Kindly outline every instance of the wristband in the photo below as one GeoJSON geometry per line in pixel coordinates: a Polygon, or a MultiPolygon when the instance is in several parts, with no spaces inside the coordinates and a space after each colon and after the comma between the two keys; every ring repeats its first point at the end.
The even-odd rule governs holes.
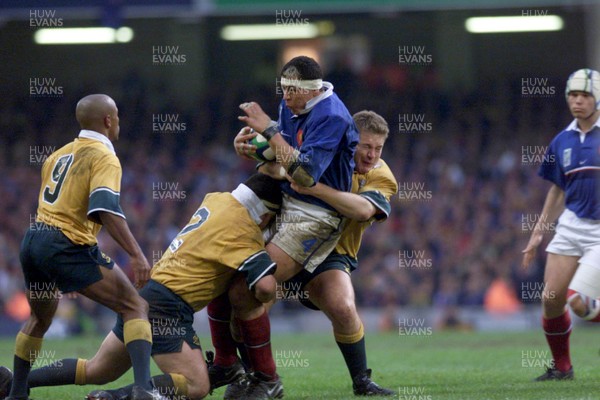
{"type": "Polygon", "coordinates": [[[268,141],[270,141],[278,132],[279,134],[279,128],[277,122],[273,121],[269,124],[269,126],[260,134],[268,141]]]}

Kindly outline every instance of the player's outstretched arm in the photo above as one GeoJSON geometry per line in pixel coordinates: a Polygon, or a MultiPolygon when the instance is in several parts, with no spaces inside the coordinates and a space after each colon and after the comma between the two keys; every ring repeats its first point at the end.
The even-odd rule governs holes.
{"type": "Polygon", "coordinates": [[[135,278],[134,286],[140,288],[144,286],[150,277],[150,266],[139,245],[131,232],[125,219],[112,213],[104,212],[98,212],[98,217],[104,227],[115,241],[124,249],[131,258],[131,265],[133,269],[135,278]]]}
{"type": "Polygon", "coordinates": [[[308,188],[292,183],[291,188],[300,193],[314,196],[324,201],[336,209],[340,213],[346,217],[360,221],[366,221],[373,217],[377,212],[377,208],[368,200],[364,197],[354,193],[348,192],[342,192],[324,184],[320,183],[308,188]]]}
{"type": "Polygon", "coordinates": [[[545,232],[550,223],[556,221],[565,208],[565,192],[558,186],[553,184],[547,194],[541,214],[533,230],[526,248],[522,252],[523,254],[522,267],[527,268],[531,263],[535,256],[537,248],[542,241],[545,232]]]}

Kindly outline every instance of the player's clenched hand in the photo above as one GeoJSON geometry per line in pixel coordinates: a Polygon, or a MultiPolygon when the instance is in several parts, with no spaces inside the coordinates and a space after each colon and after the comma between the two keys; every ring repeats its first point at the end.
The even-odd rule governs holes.
{"type": "Polygon", "coordinates": [[[543,232],[534,230],[528,243],[526,248],[522,251],[523,255],[522,266],[524,268],[528,268],[529,266],[534,260],[537,248],[541,244],[543,237],[543,232]]]}
{"type": "Polygon", "coordinates": [[[287,175],[281,163],[277,162],[265,162],[258,168],[258,172],[269,176],[274,179],[279,180],[284,180],[287,175]]]}
{"type": "Polygon", "coordinates": [[[143,287],[147,282],[150,278],[150,272],[151,268],[147,260],[144,256],[140,256],[131,258],[131,266],[134,272],[134,286],[139,289],[143,287]]]}
{"type": "Polygon", "coordinates": [[[247,102],[240,104],[239,108],[247,115],[243,116],[239,116],[238,119],[242,121],[252,128],[256,131],[260,133],[267,129],[271,123],[271,119],[262,109],[256,102],[247,102]]]}
{"type": "Polygon", "coordinates": [[[312,188],[308,187],[304,187],[299,185],[293,181],[291,181],[291,188],[295,191],[301,194],[307,195],[311,195],[312,193],[312,188]]]}
{"type": "Polygon", "coordinates": [[[253,130],[249,127],[243,127],[238,133],[234,139],[234,148],[237,155],[249,160],[255,160],[248,155],[256,153],[256,146],[246,143],[248,141],[257,136],[258,133],[253,130]]]}

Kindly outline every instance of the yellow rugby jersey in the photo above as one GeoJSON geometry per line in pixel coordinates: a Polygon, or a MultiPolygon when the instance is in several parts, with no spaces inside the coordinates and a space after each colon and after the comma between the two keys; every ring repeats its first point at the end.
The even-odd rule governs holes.
{"type": "Polygon", "coordinates": [[[261,270],[254,283],[275,266],[266,253],[262,232],[245,207],[235,199],[231,193],[210,193],[205,196],[204,200],[189,222],[180,232],[152,270],[151,279],[165,286],[178,295],[196,311],[201,310],[213,299],[226,291],[235,272],[256,267],[261,270]]]}
{"type": "Polygon", "coordinates": [[[99,211],[106,211],[125,218],[119,204],[120,185],[122,173],[120,162],[112,150],[99,140],[79,137],[56,151],[47,158],[42,167],[42,179],[36,221],[59,228],[72,242],[82,245],[93,245],[97,243],[96,237],[102,225],[98,223],[95,213],[99,211]]]}
{"type": "Polygon", "coordinates": [[[368,221],[362,221],[351,220],[347,221],[335,250],[338,254],[344,254],[356,259],[360,246],[363,234],[366,228],[372,224],[373,220],[382,221],[386,219],[389,215],[391,208],[389,201],[392,196],[398,191],[398,185],[394,176],[390,169],[384,161],[380,159],[379,163],[373,168],[365,174],[353,173],[352,192],[361,195],[371,202],[377,209],[375,216],[368,221]]]}

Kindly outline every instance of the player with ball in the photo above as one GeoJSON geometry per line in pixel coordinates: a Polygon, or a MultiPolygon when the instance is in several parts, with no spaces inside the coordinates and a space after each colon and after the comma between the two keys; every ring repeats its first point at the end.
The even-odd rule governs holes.
{"type": "MultiPolygon", "coordinates": [[[[275,169],[265,172],[272,176],[282,177],[281,167],[292,181],[303,187],[311,187],[320,182],[342,192],[350,192],[354,167],[354,154],[358,139],[358,133],[352,117],[345,106],[333,91],[333,84],[323,81],[323,73],[317,62],[310,57],[300,56],[292,59],[282,68],[281,83],[283,94],[278,121],[273,121],[256,102],[241,103],[240,108],[244,113],[239,119],[264,137],[279,163],[268,163],[263,167],[275,169]]],[[[291,183],[286,180],[282,184],[283,198],[281,223],[278,231],[265,248],[277,266],[275,278],[282,283],[304,269],[312,273],[331,252],[337,244],[341,234],[343,218],[331,205],[313,196],[301,194],[291,188],[291,183]],[[302,224],[303,230],[297,229],[297,224],[302,224]]],[[[222,305],[224,310],[209,306],[209,315],[219,315],[224,323],[211,325],[213,338],[230,336],[226,305],[222,305]]],[[[220,352],[215,345],[218,354],[214,365],[226,374],[227,368],[234,368],[236,348],[230,346],[220,352]],[[226,358],[229,363],[218,363],[226,358]],[[220,357],[225,352],[234,353],[220,357]]],[[[244,398],[271,398],[268,388],[277,386],[279,379],[272,364],[270,373],[259,375],[264,392],[262,397],[256,392],[244,398]]],[[[242,156],[250,154],[253,145],[244,140],[235,143],[236,152],[242,156]]],[[[263,315],[263,332],[270,332],[268,316],[263,315]]],[[[256,139],[254,143],[263,152],[262,144],[256,139]]]]}

